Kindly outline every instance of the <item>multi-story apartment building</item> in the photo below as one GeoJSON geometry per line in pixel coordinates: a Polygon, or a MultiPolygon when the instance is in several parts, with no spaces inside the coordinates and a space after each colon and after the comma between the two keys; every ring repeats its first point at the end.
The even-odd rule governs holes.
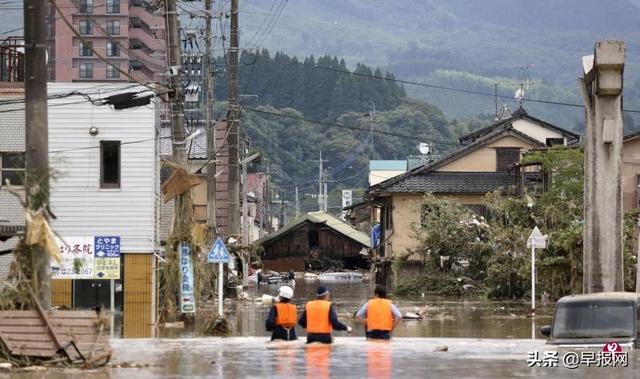
{"type": "Polygon", "coordinates": [[[166,68],[165,25],[161,12],[152,8],[150,2],[142,0],[56,0],[58,11],[50,5],[48,28],[49,80],[57,82],[125,82],[131,80],[120,72],[117,68],[129,73],[136,81],[145,83],[161,81],[166,68]],[[74,29],[80,33],[80,38],[70,29],[65,20],[72,24],[74,29]],[[109,65],[100,59],[92,50],[109,60],[109,65]]]}

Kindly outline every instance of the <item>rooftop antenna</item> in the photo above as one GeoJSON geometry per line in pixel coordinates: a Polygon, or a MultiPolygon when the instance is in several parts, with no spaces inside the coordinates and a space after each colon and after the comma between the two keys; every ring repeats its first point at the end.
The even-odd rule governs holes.
{"type": "Polygon", "coordinates": [[[421,142],[420,144],[419,142],[418,148],[421,154],[425,155],[429,155],[431,153],[431,149],[430,142],[424,143],[426,142],[421,142]]]}
{"type": "Polygon", "coordinates": [[[522,107],[522,103],[524,99],[525,95],[525,91],[527,91],[532,84],[529,79],[528,70],[534,67],[534,64],[527,64],[520,66],[520,86],[515,92],[514,97],[518,103],[519,107],[522,107]]]}

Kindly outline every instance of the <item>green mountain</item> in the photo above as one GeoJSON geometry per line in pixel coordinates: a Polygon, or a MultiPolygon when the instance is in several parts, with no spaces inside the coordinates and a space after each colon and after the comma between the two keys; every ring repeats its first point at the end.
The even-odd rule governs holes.
{"type": "MultiPolygon", "coordinates": [[[[575,80],[581,73],[581,57],[592,53],[594,42],[599,39],[620,38],[627,42],[626,86],[625,107],[640,108],[640,1],[636,0],[603,1],[599,0],[445,0],[401,1],[339,0],[311,1],[251,0],[241,10],[241,45],[245,48],[265,47],[296,55],[327,54],[342,56],[350,67],[356,62],[364,62],[392,72],[400,79],[467,89],[477,88],[491,95],[497,82],[500,96],[511,98],[522,80],[529,78],[537,83],[526,92],[526,97],[575,103],[581,103],[575,80]],[[275,25],[263,33],[262,23],[274,19],[275,25]],[[279,18],[274,17],[281,3],[285,4],[279,18]],[[525,65],[534,65],[526,70],[520,70],[525,65]]],[[[459,117],[481,113],[492,113],[495,107],[493,97],[454,93],[406,84],[407,94],[425,99],[442,108],[449,117],[459,117]]],[[[563,127],[572,128],[581,123],[581,110],[561,106],[528,104],[526,108],[538,116],[563,127]]],[[[515,101],[500,100],[515,108],[515,101]]]]}

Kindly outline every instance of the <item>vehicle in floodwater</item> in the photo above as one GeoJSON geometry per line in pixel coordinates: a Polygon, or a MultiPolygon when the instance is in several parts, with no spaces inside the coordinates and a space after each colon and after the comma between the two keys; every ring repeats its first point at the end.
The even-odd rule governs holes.
{"type": "Polygon", "coordinates": [[[321,282],[336,283],[360,283],[364,281],[364,277],[362,273],[354,271],[347,271],[343,272],[328,272],[319,274],[319,279],[321,282]]]}
{"type": "Polygon", "coordinates": [[[639,294],[627,292],[606,292],[590,294],[565,296],[558,300],[551,325],[541,327],[541,333],[549,338],[546,344],[570,348],[601,348],[606,344],[614,342],[627,349],[640,347],[639,328],[638,323],[640,319],[639,294]]]}

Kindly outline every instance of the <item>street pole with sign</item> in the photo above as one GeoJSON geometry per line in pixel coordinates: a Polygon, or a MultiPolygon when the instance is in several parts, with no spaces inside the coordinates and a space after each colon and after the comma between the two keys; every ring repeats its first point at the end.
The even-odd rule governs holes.
{"type": "Polygon", "coordinates": [[[211,249],[208,254],[207,261],[210,263],[218,263],[218,312],[219,318],[224,318],[223,307],[223,302],[224,282],[223,278],[224,272],[223,265],[229,262],[229,253],[221,238],[219,236],[214,243],[211,249]]]}
{"type": "Polygon", "coordinates": [[[535,249],[546,249],[548,241],[548,236],[542,234],[538,227],[535,226],[527,240],[527,245],[531,250],[531,306],[532,328],[532,339],[536,338],[535,337],[535,301],[536,297],[535,288],[536,280],[535,257],[535,249]]]}

